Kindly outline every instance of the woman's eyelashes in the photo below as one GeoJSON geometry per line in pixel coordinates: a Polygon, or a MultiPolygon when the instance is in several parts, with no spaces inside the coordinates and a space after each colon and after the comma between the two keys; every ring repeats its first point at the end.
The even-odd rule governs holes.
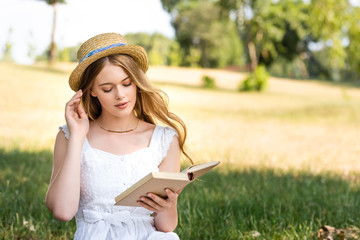
{"type": "MultiPolygon", "coordinates": [[[[122,83],[122,86],[127,87],[131,86],[132,85],[132,81],[130,81],[122,83]]],[[[112,91],[113,87],[107,89],[103,89],[103,92],[107,93],[112,91]]]]}
{"type": "Polygon", "coordinates": [[[107,93],[111,91],[113,89],[111,88],[109,89],[103,89],[104,92],[107,93]]]}
{"type": "Polygon", "coordinates": [[[126,81],[128,82],[124,82],[123,85],[124,86],[126,87],[131,86],[132,82],[133,81],[126,81]]]}

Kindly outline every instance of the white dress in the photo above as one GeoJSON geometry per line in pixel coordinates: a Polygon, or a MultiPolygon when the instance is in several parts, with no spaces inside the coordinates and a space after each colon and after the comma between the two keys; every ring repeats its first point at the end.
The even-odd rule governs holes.
{"type": "MultiPolygon", "coordinates": [[[[178,234],[172,232],[166,233],[156,231],[154,224],[154,218],[151,216],[152,212],[142,207],[132,207],[114,206],[115,201],[114,198],[144,176],[153,171],[159,171],[158,167],[166,155],[173,138],[176,133],[174,129],[157,125],[154,130],[149,146],[129,154],[121,155],[117,155],[91,147],[91,146],[86,138],[82,149],[80,199],[78,211],[75,217],[77,228],[74,239],[89,240],[115,239],[132,240],[179,240],[178,234]]],[[[59,128],[65,133],[65,137],[69,139],[69,131],[66,125],[59,128]]]]}

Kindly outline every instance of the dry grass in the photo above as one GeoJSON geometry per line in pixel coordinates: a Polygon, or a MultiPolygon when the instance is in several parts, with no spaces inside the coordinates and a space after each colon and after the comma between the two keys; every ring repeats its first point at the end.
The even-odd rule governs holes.
{"type": "MultiPolygon", "coordinates": [[[[233,90],[244,77],[244,74],[224,71],[160,67],[152,67],[148,75],[169,95],[171,109],[184,119],[188,126],[189,136],[189,146],[196,160],[201,161],[218,160],[232,164],[237,168],[262,167],[288,170],[290,169],[310,171],[315,173],[327,171],[340,173],[344,176],[351,177],[353,172],[360,173],[360,165],[358,161],[360,154],[360,146],[357,135],[360,131],[360,90],[356,88],[346,88],[313,81],[301,81],[271,78],[269,91],[262,93],[239,93],[233,90]],[[204,72],[215,77],[218,85],[225,89],[217,91],[204,90],[197,87],[204,72]]],[[[0,93],[2,97],[0,101],[0,146],[4,148],[16,148],[29,150],[52,149],[58,126],[64,124],[63,110],[66,102],[73,94],[67,84],[70,67],[64,66],[61,71],[51,71],[41,66],[31,67],[12,65],[1,63],[0,93]]]]}
{"type": "Polygon", "coordinates": [[[0,107],[2,110],[0,113],[0,145],[6,148],[15,146],[21,149],[39,149],[52,147],[58,126],[64,123],[64,108],[66,100],[72,95],[66,84],[67,74],[50,71],[39,71],[38,68],[5,64],[0,64],[0,70],[2,73],[0,80],[0,93],[2,97],[0,100],[0,107]]]}

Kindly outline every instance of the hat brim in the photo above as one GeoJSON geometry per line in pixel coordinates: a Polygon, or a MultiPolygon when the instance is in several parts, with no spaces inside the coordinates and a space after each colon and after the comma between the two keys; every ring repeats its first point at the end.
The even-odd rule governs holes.
{"type": "Polygon", "coordinates": [[[88,66],[97,60],[106,56],[114,54],[121,54],[128,55],[134,59],[145,74],[148,69],[148,60],[146,52],[144,48],[140,46],[136,45],[125,45],[111,48],[95,54],[85,59],[80,63],[76,67],[71,74],[69,78],[69,84],[72,90],[77,91],[79,90],[80,83],[81,77],[84,72],[88,66]]]}

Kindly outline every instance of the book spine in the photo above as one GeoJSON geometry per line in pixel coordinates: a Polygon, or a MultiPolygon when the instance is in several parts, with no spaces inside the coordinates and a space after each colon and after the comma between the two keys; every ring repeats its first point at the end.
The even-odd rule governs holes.
{"type": "Polygon", "coordinates": [[[195,176],[193,172],[188,172],[187,174],[189,181],[193,181],[195,178],[195,176]]]}

